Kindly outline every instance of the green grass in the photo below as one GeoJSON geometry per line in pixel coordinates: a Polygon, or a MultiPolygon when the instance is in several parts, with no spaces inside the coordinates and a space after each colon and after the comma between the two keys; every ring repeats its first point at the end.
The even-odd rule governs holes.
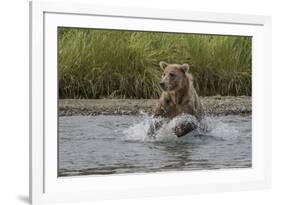
{"type": "Polygon", "coordinates": [[[195,80],[194,83],[199,95],[203,96],[218,95],[251,95],[251,37],[180,34],[149,32],[141,32],[119,31],[85,29],[59,28],[59,98],[158,98],[160,93],[159,83],[162,71],[159,66],[159,61],[165,61],[171,63],[188,63],[192,66],[190,71],[193,75],[195,80]]]}

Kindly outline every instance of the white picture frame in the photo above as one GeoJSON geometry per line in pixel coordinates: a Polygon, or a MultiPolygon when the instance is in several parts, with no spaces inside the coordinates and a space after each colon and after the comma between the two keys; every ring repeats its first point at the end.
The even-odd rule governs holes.
{"type": "Polygon", "coordinates": [[[30,203],[39,204],[54,202],[65,202],[136,197],[171,195],[225,191],[236,191],[254,189],[267,188],[271,187],[271,54],[271,17],[262,16],[197,12],[193,12],[181,10],[171,10],[112,7],[75,3],[68,3],[41,1],[30,2],[30,203]],[[57,172],[57,64],[57,26],[136,30],[201,33],[239,35],[253,35],[253,47],[252,52],[253,62],[253,73],[252,77],[253,87],[252,101],[253,111],[252,133],[253,139],[252,168],[223,170],[150,173],[152,174],[135,174],[103,176],[89,176],[58,178],[57,172]]]}

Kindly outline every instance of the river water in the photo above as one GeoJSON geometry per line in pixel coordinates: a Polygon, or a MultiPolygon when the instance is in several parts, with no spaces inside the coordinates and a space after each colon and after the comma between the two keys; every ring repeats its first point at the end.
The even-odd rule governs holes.
{"type": "Polygon", "coordinates": [[[104,174],[137,173],[167,171],[198,170],[241,168],[251,167],[252,163],[251,117],[251,115],[242,115],[212,116],[207,117],[204,125],[204,129],[198,129],[178,139],[172,132],[171,129],[175,122],[171,122],[164,125],[155,138],[148,137],[146,134],[150,124],[153,119],[145,114],[136,116],[126,115],[69,116],[65,117],[59,117],[59,155],[58,164],[59,168],[58,172],[60,176],[89,175],[104,174]]]}

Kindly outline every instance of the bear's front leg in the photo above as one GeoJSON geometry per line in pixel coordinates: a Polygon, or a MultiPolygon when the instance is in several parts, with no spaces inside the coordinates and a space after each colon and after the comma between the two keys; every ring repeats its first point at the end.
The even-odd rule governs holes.
{"type": "Polygon", "coordinates": [[[178,137],[181,137],[196,129],[197,128],[196,124],[195,124],[192,122],[188,122],[184,123],[183,121],[183,123],[176,125],[173,129],[174,134],[178,137]]]}
{"type": "Polygon", "coordinates": [[[147,135],[152,138],[155,139],[155,137],[159,129],[162,127],[163,123],[163,119],[158,118],[154,120],[150,125],[148,130],[147,135]]]}

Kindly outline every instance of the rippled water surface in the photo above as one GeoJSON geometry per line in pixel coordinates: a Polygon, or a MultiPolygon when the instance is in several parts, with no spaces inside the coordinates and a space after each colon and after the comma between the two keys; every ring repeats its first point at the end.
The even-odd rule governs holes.
{"type": "Polygon", "coordinates": [[[145,115],[135,116],[121,115],[123,116],[103,115],[96,116],[81,116],[59,117],[59,176],[102,174],[133,173],[140,172],[175,171],[186,170],[202,170],[228,168],[238,168],[251,167],[252,150],[251,143],[251,116],[230,115],[226,116],[207,117],[206,120],[208,127],[208,131],[197,130],[178,139],[171,131],[174,121],[164,125],[154,140],[146,135],[146,134],[152,119],[145,115]]]}

